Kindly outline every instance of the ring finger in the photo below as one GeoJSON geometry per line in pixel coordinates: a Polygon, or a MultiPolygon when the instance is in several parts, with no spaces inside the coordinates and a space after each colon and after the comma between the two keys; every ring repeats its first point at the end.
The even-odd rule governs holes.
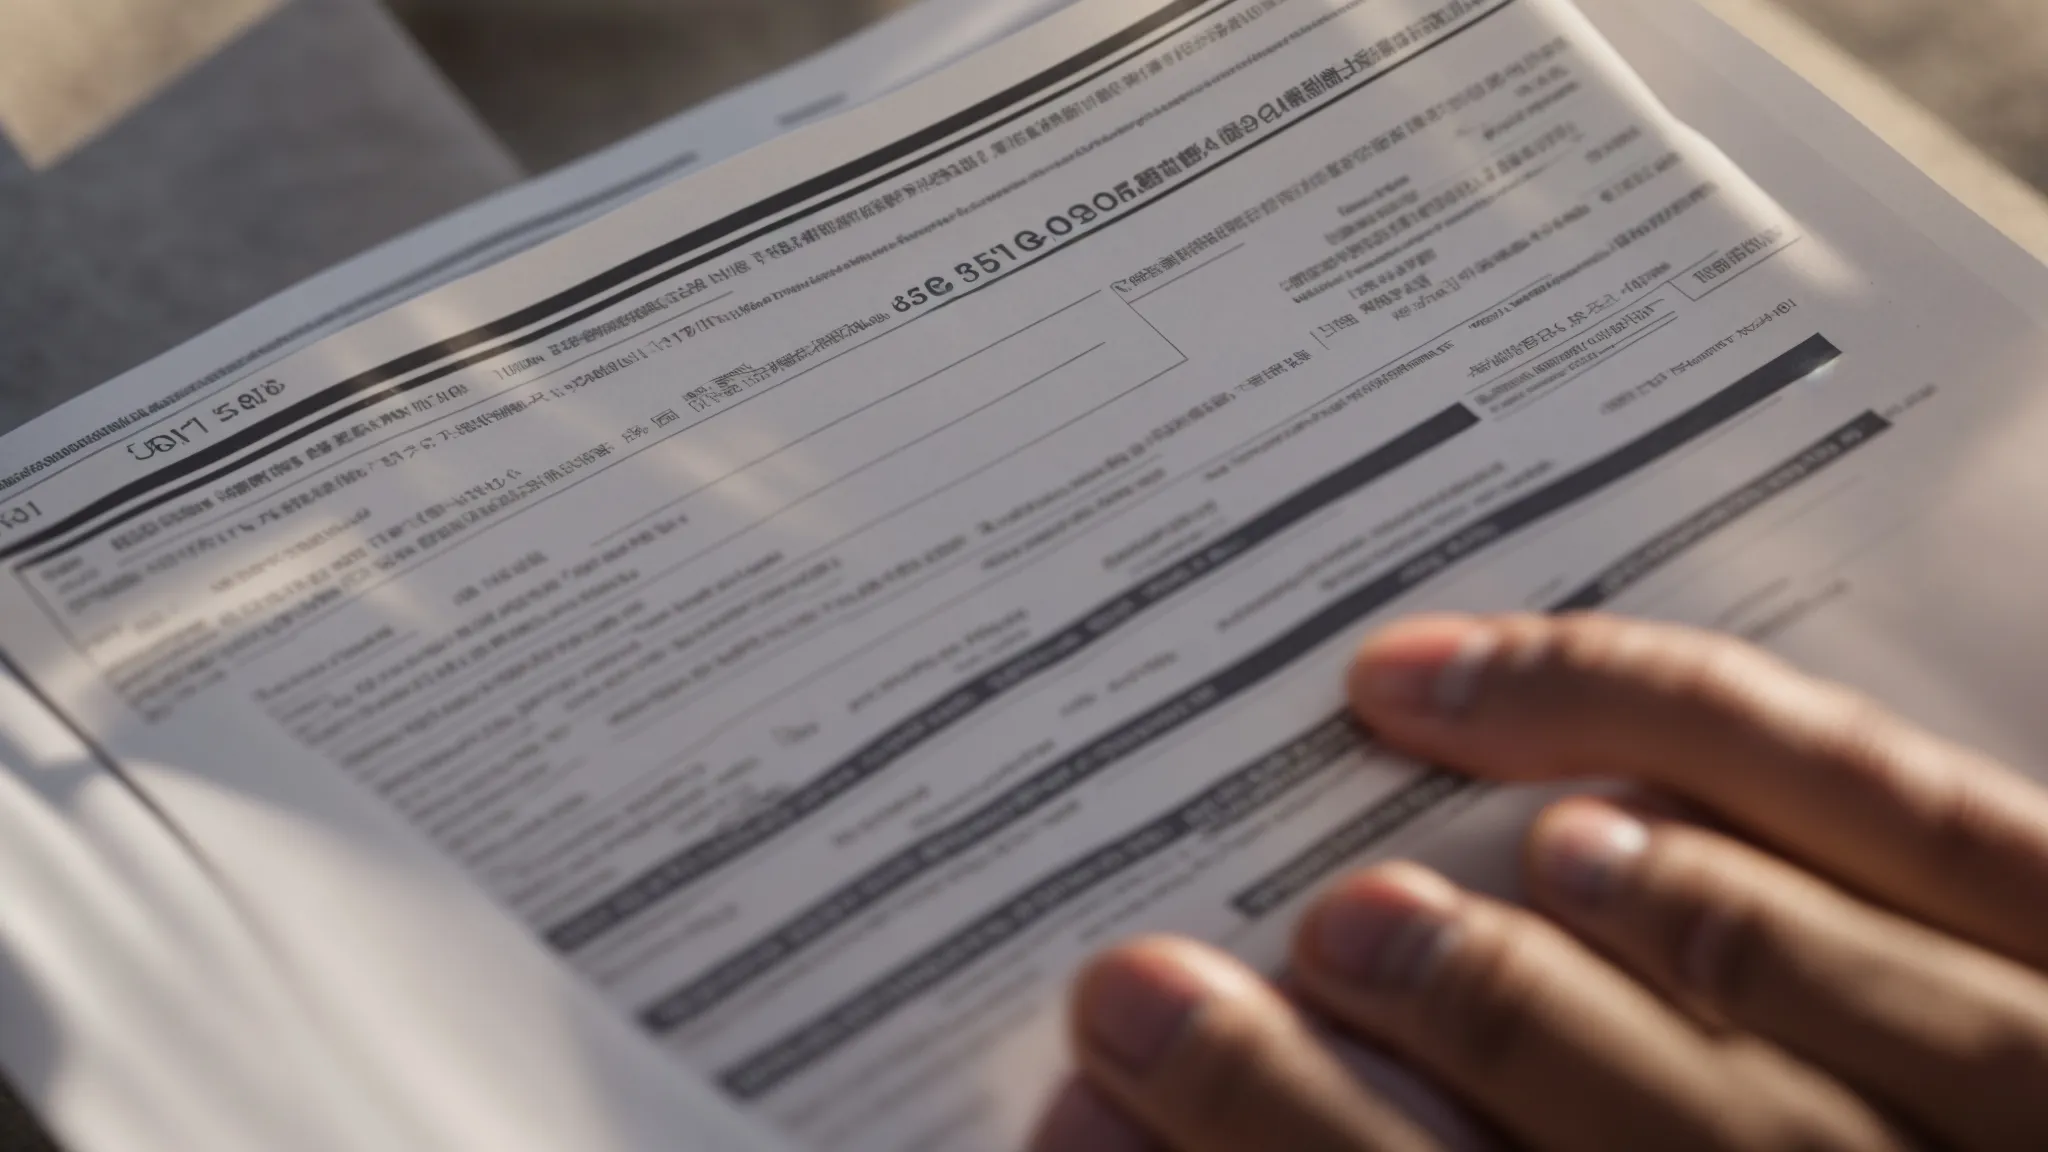
{"type": "Polygon", "coordinates": [[[1419,1064],[1536,1148],[1776,1149],[1892,1149],[1901,1146],[1874,1111],[1837,1082],[1754,1037],[1706,1028],[1539,916],[1460,891],[1440,877],[1412,866],[1395,865],[1352,877],[1337,887],[1306,919],[1295,950],[1295,979],[1312,1007],[1419,1064]]]}
{"type": "Polygon", "coordinates": [[[1557,805],[1539,821],[1529,840],[1530,888],[1539,905],[1642,978],[1707,1015],[1776,1042],[1905,1112],[1930,1133],[1968,1148],[2048,1148],[2048,981],[2029,969],[1864,903],[1776,858],[1711,832],[1679,823],[1646,821],[1603,801],[1579,800],[1557,805]]]}

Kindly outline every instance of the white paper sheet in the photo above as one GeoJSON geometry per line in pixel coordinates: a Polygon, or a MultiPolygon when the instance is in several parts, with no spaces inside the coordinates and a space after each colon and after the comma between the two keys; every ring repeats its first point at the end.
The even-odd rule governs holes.
{"type": "MultiPolygon", "coordinates": [[[[477,1123],[482,1090],[511,1074],[501,1049],[562,1020],[632,1021],[670,1057],[806,1147],[971,1149],[1013,1143],[1060,1067],[1055,1000],[1082,955],[1128,931],[1187,931],[1275,964],[1300,901],[1349,861],[1409,850],[1500,888],[1529,795],[1476,796],[1457,781],[1361,751],[1339,718],[1339,669],[1362,631],[1410,608],[1602,607],[1699,621],[1747,634],[1875,690],[1909,713],[2012,755],[2048,738],[2030,701],[2026,578],[2047,537],[2017,513],[2038,498],[2042,422],[2028,377],[2046,349],[2043,273],[1690,3],[1588,5],[1598,27],[1558,0],[1227,0],[1169,5],[1100,0],[891,99],[781,141],[282,361],[265,378],[39,467],[121,408],[98,396],[5,441],[0,647],[199,844],[350,1052],[415,1055],[380,1091],[418,1123],[477,1123]],[[453,1080],[425,1092],[405,1073],[425,1066],[453,1080]]],[[[582,1050],[553,1044],[527,1067],[579,1066],[582,1050]]]]}

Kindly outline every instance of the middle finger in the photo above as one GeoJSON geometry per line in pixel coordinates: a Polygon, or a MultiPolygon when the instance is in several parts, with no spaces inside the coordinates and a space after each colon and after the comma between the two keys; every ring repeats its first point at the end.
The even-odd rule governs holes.
{"type": "Polygon", "coordinates": [[[1365,644],[1353,672],[1353,701],[1362,718],[1390,745],[1415,757],[1496,780],[1629,779],[1697,801],[1788,857],[1917,919],[2048,971],[2048,917],[2040,916],[2040,892],[2048,888],[2048,795],[2021,777],[1893,717],[1845,690],[1813,679],[1759,651],[1713,635],[1663,625],[1603,618],[1439,618],[1399,624],[1365,644]]]}
{"type": "Polygon", "coordinates": [[[2028,969],[1866,904],[1776,858],[1706,830],[1674,822],[1648,822],[1605,802],[1578,800],[1555,806],[1539,821],[1529,840],[1531,888],[1538,904],[1633,971],[1682,1001],[1786,1047],[1908,1113],[1930,1133],[1972,1148],[2048,1147],[2048,981],[2028,969]]]}
{"type": "Polygon", "coordinates": [[[1357,875],[1339,886],[1305,921],[1295,951],[1295,980],[1311,1006],[1421,1065],[1534,1148],[1648,1148],[1732,1152],[1769,1148],[1894,1149],[1900,1146],[1873,1111],[1840,1085],[1756,1039],[1709,1032],[1539,916],[1460,891],[1440,877],[1406,864],[1357,875]]]}

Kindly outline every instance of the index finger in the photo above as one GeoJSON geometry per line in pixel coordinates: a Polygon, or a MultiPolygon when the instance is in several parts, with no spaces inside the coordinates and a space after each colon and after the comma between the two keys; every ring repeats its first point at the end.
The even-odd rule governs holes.
{"type": "Polygon", "coordinates": [[[1354,709],[1391,747],[1488,779],[1524,782],[1596,778],[1640,781],[1699,802],[1782,853],[1900,910],[2039,967],[2048,967],[2048,918],[2039,914],[2048,885],[2048,794],[1996,763],[1930,735],[1845,689],[1811,678],[1756,649],[1710,633],[1608,617],[1430,617],[1399,624],[1366,641],[1354,665],[1349,689],[1354,709]]]}

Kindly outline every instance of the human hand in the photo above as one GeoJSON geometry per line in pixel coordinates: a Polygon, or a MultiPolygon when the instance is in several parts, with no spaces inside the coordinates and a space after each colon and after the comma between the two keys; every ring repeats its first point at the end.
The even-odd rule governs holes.
{"type": "Polygon", "coordinates": [[[1186,941],[1141,941],[1096,960],[1075,985],[1074,1032],[1080,1075],[1055,1104],[1033,1144],[1041,1152],[1409,1152],[1433,1142],[1350,1075],[1314,1033],[1324,1026],[1379,1044],[1422,1069],[1488,1116],[1513,1143],[1544,1149],[1771,1149],[2048,1149],[2048,794],[2002,766],[1918,730],[1863,699],[1732,641],[1676,628],[1596,617],[1412,620],[1366,642],[1349,685],[1357,714],[1392,748],[1497,782],[1626,779],[1707,811],[1727,832],[1605,801],[1579,798],[1552,807],[1535,823],[1524,852],[1531,912],[1468,893],[1416,865],[1392,864],[1344,879],[1304,918],[1294,946],[1288,999],[1230,958],[1186,941]]]}

